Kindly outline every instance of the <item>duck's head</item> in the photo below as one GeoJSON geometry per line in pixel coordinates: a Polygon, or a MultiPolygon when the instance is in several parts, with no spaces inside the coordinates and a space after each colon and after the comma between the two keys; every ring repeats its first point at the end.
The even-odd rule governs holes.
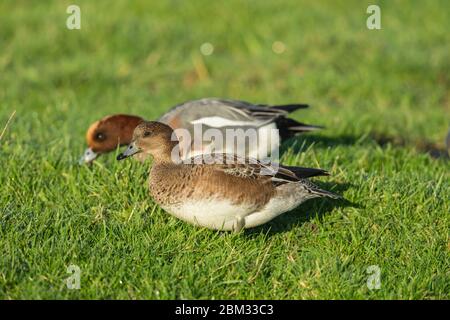
{"type": "Polygon", "coordinates": [[[137,116],[120,114],[108,116],[91,124],[86,133],[86,139],[88,147],[85,151],[79,162],[80,164],[89,163],[96,159],[100,155],[115,150],[117,146],[129,144],[132,140],[133,132],[136,127],[143,119],[137,116]]]}
{"type": "Polygon", "coordinates": [[[160,122],[152,121],[144,121],[137,126],[134,131],[132,141],[125,150],[124,152],[118,155],[117,160],[121,160],[140,153],[144,153],[146,155],[151,155],[155,161],[161,161],[163,162],[174,161],[173,157],[179,157],[178,140],[172,128],[169,126],[160,122]]]}

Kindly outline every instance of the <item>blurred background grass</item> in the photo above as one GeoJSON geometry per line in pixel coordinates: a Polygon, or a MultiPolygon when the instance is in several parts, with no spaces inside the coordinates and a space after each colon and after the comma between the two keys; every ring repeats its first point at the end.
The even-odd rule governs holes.
{"type": "Polygon", "coordinates": [[[13,111],[17,111],[1,141],[0,205],[2,209],[0,275],[0,295],[4,298],[80,297],[97,298],[370,298],[448,298],[449,286],[449,185],[448,162],[421,153],[422,144],[442,149],[450,118],[450,30],[448,1],[234,1],[77,1],[1,1],[0,8],[0,129],[13,111]],[[132,113],[154,120],[171,106],[187,100],[213,96],[276,104],[298,102],[310,103],[313,107],[294,116],[301,121],[327,126],[327,130],[292,142],[296,147],[285,150],[285,163],[323,167],[335,173],[334,182],[353,184],[341,190],[352,201],[366,204],[364,208],[334,208],[316,201],[268,225],[276,232],[261,229],[245,237],[211,232],[186,225],[164,215],[146,196],[145,169],[135,164],[117,165],[111,157],[104,157],[91,169],[74,166],[85,147],[84,132],[91,122],[110,113],[132,113]],[[72,292],[64,288],[65,268],[70,263],[79,263],[89,276],[82,291],[72,292]],[[365,268],[372,263],[382,265],[386,283],[379,292],[365,289],[365,268]],[[381,6],[382,30],[366,29],[367,8],[370,3],[381,6]],[[66,29],[66,7],[72,3],[81,7],[81,30],[66,29]],[[215,46],[212,54],[204,57],[198,49],[207,42],[215,46]],[[276,41],[285,45],[282,54],[272,49],[276,41]],[[316,233],[308,231],[309,222],[320,230],[316,233]],[[266,260],[264,253],[276,258],[266,260]]]}
{"type": "Polygon", "coordinates": [[[75,114],[86,111],[86,116],[76,120],[77,134],[82,134],[87,122],[109,113],[118,112],[139,113],[153,119],[171,106],[182,101],[207,96],[230,97],[265,102],[306,101],[315,107],[304,116],[326,125],[336,134],[345,130],[360,134],[374,128],[391,133],[442,141],[448,127],[449,97],[449,69],[448,2],[435,1],[414,5],[407,1],[377,2],[382,8],[382,30],[374,31],[366,28],[368,2],[355,1],[310,3],[298,1],[232,1],[226,5],[204,1],[165,1],[149,4],[145,1],[120,1],[116,3],[79,1],[82,13],[82,30],[68,30],[65,26],[67,1],[39,2],[4,1],[1,5],[1,90],[3,104],[2,121],[12,109],[34,111],[39,118],[65,121],[75,114]],[[200,54],[199,47],[206,41],[214,45],[214,53],[206,58],[200,54]],[[287,51],[278,55],[271,50],[275,41],[284,42],[287,51]]]}

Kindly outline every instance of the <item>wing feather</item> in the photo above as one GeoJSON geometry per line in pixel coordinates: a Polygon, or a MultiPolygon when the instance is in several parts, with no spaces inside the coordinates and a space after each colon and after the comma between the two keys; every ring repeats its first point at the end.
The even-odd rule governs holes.
{"type": "Polygon", "coordinates": [[[292,182],[297,182],[305,178],[320,175],[329,175],[326,171],[321,169],[287,166],[280,165],[276,163],[265,164],[258,160],[253,158],[247,158],[232,154],[220,153],[214,153],[212,154],[201,154],[186,160],[185,163],[200,165],[213,165],[216,170],[221,171],[227,174],[248,179],[263,179],[270,180],[277,185],[292,182]]]}

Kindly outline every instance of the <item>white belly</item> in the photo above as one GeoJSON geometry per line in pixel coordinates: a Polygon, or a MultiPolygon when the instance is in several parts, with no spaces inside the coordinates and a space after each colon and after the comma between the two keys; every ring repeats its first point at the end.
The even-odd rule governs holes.
{"type": "Polygon", "coordinates": [[[277,188],[278,194],[269,201],[264,207],[257,211],[255,207],[251,205],[244,205],[238,206],[226,200],[203,200],[189,201],[179,205],[169,206],[163,206],[164,210],[176,217],[191,224],[217,230],[236,230],[236,226],[242,223],[242,228],[252,228],[266,223],[283,213],[293,209],[305,201],[316,196],[305,192],[303,187],[298,183],[288,183],[277,188]]]}
{"type": "Polygon", "coordinates": [[[195,225],[217,230],[232,230],[237,218],[242,217],[242,218],[254,211],[254,207],[245,205],[241,206],[235,205],[228,201],[224,200],[200,200],[196,201],[191,201],[175,206],[164,206],[163,208],[172,215],[182,220],[195,225]]]}

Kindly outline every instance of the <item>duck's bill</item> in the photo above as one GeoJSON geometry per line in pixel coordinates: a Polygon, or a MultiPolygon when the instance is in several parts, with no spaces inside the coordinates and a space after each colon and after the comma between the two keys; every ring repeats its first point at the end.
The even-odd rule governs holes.
{"type": "Polygon", "coordinates": [[[134,142],[130,144],[129,144],[125,150],[125,151],[121,153],[117,156],[117,160],[122,160],[129,157],[141,152],[141,150],[136,146],[134,142]]]}
{"type": "Polygon", "coordinates": [[[79,163],[80,165],[87,164],[91,163],[93,161],[98,157],[98,153],[95,153],[91,148],[87,148],[84,153],[82,157],[80,158],[79,163]]]}

